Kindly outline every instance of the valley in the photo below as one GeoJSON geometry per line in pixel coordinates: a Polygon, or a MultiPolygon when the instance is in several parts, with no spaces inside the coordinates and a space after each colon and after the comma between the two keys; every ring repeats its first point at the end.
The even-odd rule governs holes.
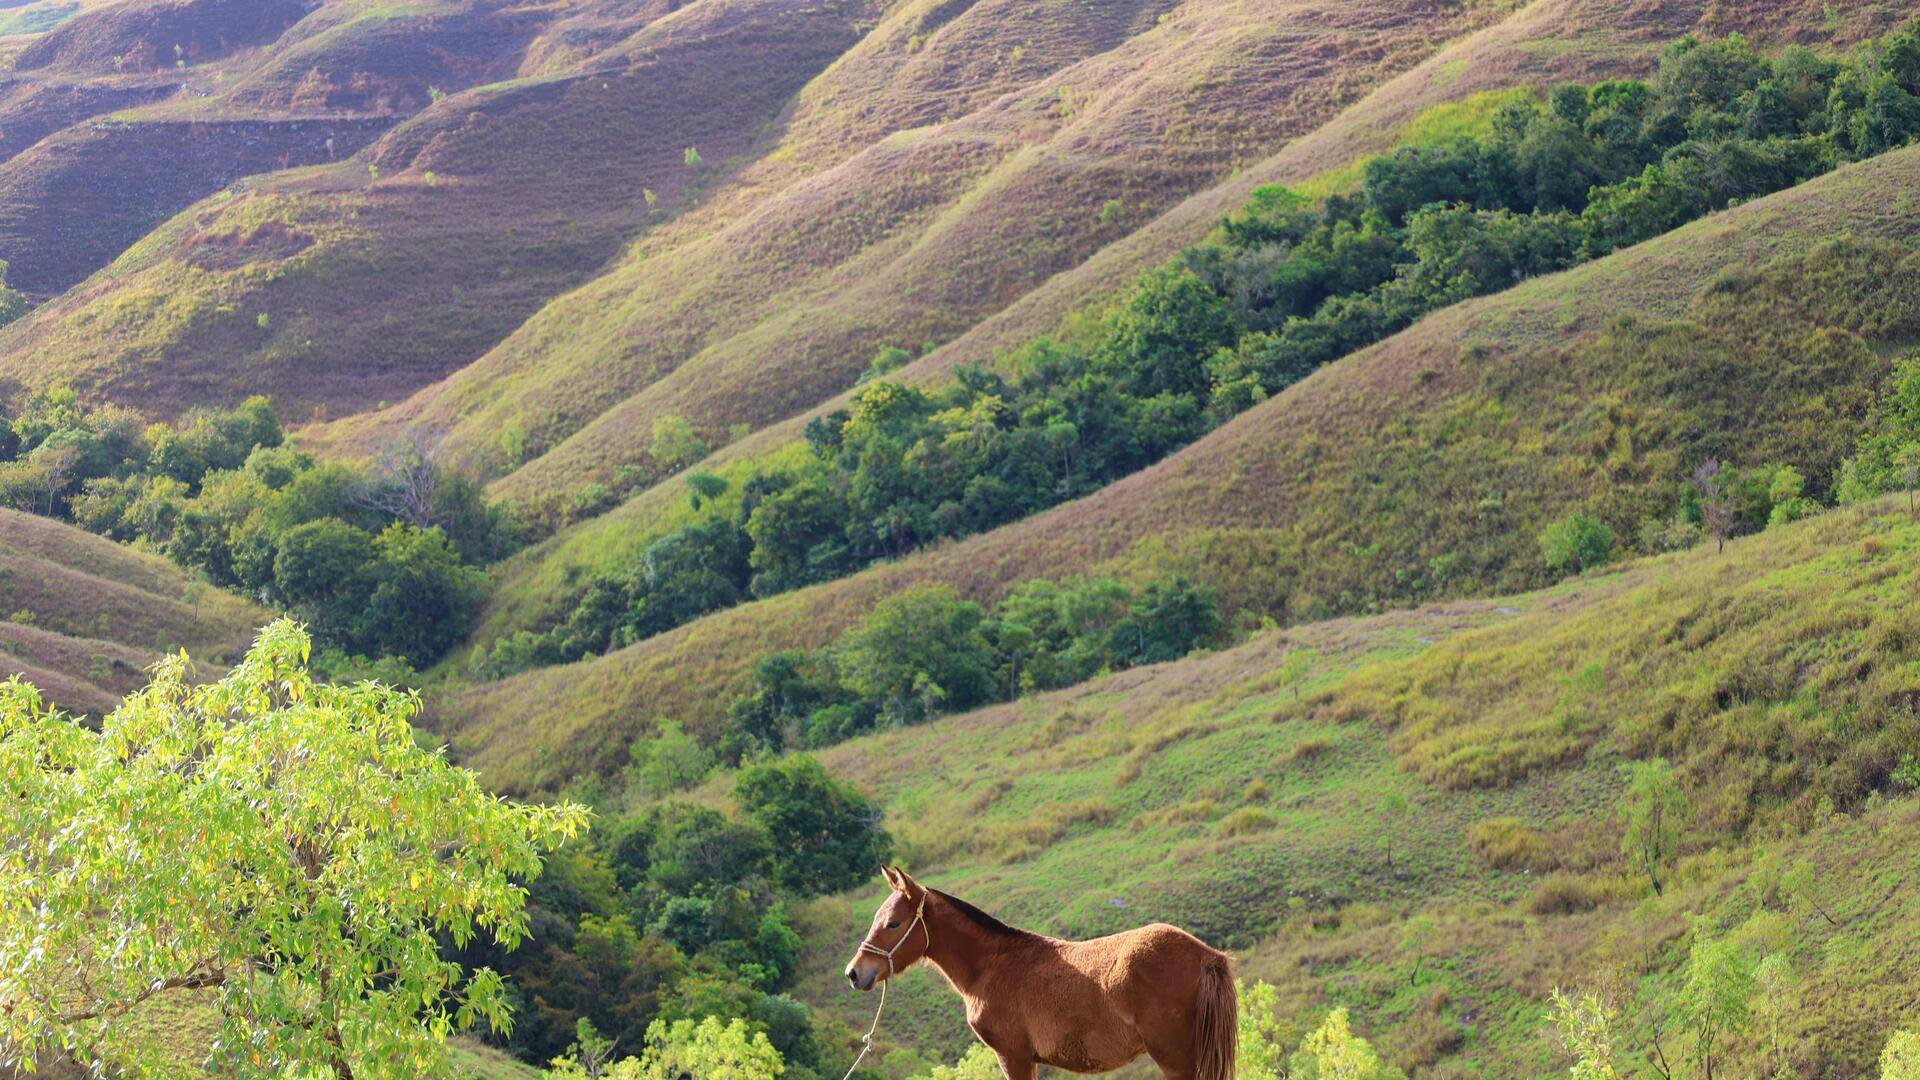
{"type": "Polygon", "coordinates": [[[1920,577],[1920,10],[1889,0],[30,0],[0,7],[0,678],[0,789],[21,812],[0,829],[0,1075],[658,1077],[994,1080],[1004,1074],[937,973],[899,976],[873,1053],[856,1060],[875,1007],[842,973],[896,866],[1019,927],[1075,939],[1171,921],[1235,958],[1241,1078],[1920,1076],[1919,919],[1907,853],[1920,825],[1920,577]]]}

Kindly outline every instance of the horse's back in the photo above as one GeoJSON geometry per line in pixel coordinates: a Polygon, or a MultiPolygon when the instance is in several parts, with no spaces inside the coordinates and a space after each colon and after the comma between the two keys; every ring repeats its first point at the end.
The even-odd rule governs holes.
{"type": "Polygon", "coordinates": [[[1226,956],[1179,927],[1164,923],[1156,923],[1086,941],[1062,943],[1063,956],[1097,980],[1123,1006],[1143,990],[1160,995],[1169,984],[1194,980],[1209,961],[1227,962],[1226,956]]]}

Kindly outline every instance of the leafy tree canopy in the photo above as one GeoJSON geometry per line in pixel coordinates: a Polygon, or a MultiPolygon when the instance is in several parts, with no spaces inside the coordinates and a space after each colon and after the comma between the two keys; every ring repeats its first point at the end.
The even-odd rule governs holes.
{"type": "Polygon", "coordinates": [[[284,620],[267,628],[242,663],[217,684],[194,687],[184,656],[159,664],[152,685],[132,695],[94,731],[45,708],[37,692],[16,680],[0,686],[0,939],[0,1063],[14,1064],[59,1052],[140,1075],[169,1065],[138,1020],[143,1002],[196,989],[212,995],[222,1022],[205,1067],[227,1076],[419,1076],[446,1069],[445,1037],[479,1022],[503,1030],[510,1020],[502,981],[489,970],[466,971],[441,957],[439,935],[463,944],[482,934],[510,947],[527,933],[524,881],[540,874],[543,856],[586,829],[588,813],[580,806],[518,806],[485,792],[476,776],[415,742],[416,698],[375,685],[333,686],[314,682],[307,670],[309,638],[284,620]]]}

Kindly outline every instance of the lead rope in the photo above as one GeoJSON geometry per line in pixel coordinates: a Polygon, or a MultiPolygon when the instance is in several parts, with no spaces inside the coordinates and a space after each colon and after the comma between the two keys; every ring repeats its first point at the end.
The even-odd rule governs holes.
{"type": "Polygon", "coordinates": [[[892,949],[884,950],[863,939],[857,951],[874,953],[886,960],[888,967],[888,978],[882,982],[880,1000],[870,1029],[863,1037],[862,1048],[842,1080],[850,1080],[855,1071],[874,1046],[874,1041],[887,1000],[888,986],[896,973],[892,957],[907,943],[916,925],[924,931],[929,949],[931,945],[930,927],[923,921],[925,902],[924,896],[916,911],[915,917],[892,949]]]}

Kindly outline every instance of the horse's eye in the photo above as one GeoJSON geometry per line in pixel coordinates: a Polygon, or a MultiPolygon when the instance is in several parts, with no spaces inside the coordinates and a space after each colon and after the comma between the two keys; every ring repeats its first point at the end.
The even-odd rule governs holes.
{"type": "Polygon", "coordinates": [[[900,923],[896,920],[897,921],[891,921],[887,924],[887,928],[891,929],[899,927],[900,923]]]}

